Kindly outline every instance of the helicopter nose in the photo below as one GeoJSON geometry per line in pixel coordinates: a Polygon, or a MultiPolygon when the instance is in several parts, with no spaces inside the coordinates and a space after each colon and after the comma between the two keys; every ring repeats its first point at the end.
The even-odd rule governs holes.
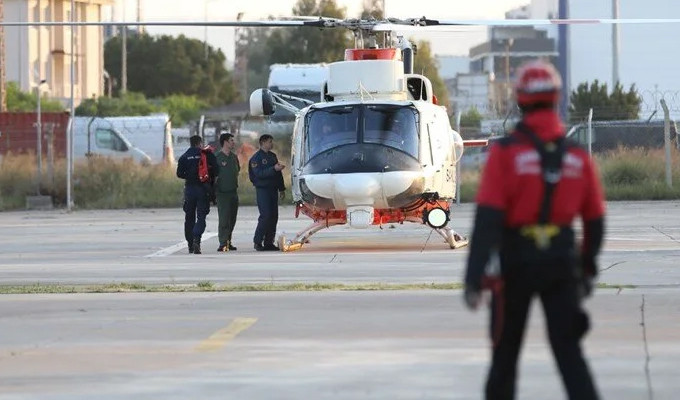
{"type": "Polygon", "coordinates": [[[343,198],[347,204],[365,204],[372,205],[374,202],[374,198],[382,194],[382,185],[378,178],[375,174],[342,174],[335,176],[334,180],[335,186],[335,195],[343,198]]]}

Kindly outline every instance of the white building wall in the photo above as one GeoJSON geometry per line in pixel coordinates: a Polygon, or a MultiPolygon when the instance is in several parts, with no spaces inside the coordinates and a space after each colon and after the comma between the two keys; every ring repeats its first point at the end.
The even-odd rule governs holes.
{"type": "Polygon", "coordinates": [[[489,111],[489,86],[490,79],[489,74],[459,74],[457,77],[456,94],[453,98],[459,111],[466,112],[475,107],[480,113],[484,114],[489,111]]]}
{"type": "MultiPolygon", "coordinates": [[[[28,90],[29,86],[28,75],[29,66],[28,65],[28,44],[29,42],[27,29],[20,27],[5,27],[5,58],[7,66],[6,73],[6,81],[16,81],[22,90],[28,90]]],[[[24,21],[28,19],[26,1],[16,0],[4,0],[4,16],[6,21],[10,21],[15,20],[20,21],[24,21]]]]}
{"type": "MultiPolygon", "coordinates": [[[[101,27],[76,27],[76,51],[71,51],[70,26],[62,27],[6,27],[6,81],[16,81],[22,91],[32,91],[42,78],[47,81],[43,88],[51,98],[60,99],[66,106],[70,101],[70,71],[71,55],[75,53],[76,67],[74,94],[76,104],[89,97],[103,95],[103,36],[101,27]]],[[[70,21],[70,0],[4,0],[5,21],[70,21]]],[[[76,0],[77,17],[78,21],[102,21],[102,6],[113,4],[113,0],[76,0]]]]}

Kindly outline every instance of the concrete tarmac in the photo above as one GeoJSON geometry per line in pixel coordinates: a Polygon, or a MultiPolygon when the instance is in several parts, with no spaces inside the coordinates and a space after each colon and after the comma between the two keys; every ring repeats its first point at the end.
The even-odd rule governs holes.
{"type": "MultiPolygon", "coordinates": [[[[0,399],[331,399],[479,399],[488,364],[487,309],[471,315],[462,305],[460,291],[439,291],[235,293],[148,293],[0,295],[0,399]]],[[[238,252],[216,253],[216,212],[211,213],[202,255],[188,255],[183,244],[180,210],[165,210],[12,212],[0,214],[0,270],[3,285],[139,283],[154,284],[211,282],[217,284],[314,282],[335,283],[386,283],[461,282],[467,249],[452,250],[426,227],[410,225],[358,231],[340,226],[317,234],[309,245],[294,253],[256,253],[249,245],[256,218],[253,208],[242,208],[234,238],[238,252]]],[[[676,259],[680,252],[680,215],[678,202],[609,203],[608,238],[600,262],[602,283],[637,286],[633,289],[600,289],[586,304],[595,326],[583,344],[604,399],[676,399],[680,388],[677,372],[680,365],[680,272],[676,259]]],[[[542,309],[535,303],[521,360],[518,393],[520,399],[557,399],[565,397],[544,335],[542,309]]],[[[461,234],[469,235],[474,208],[466,205],[457,208],[452,224],[461,234]]],[[[307,221],[293,219],[291,208],[283,208],[280,229],[292,232],[304,228],[307,221]]]]}

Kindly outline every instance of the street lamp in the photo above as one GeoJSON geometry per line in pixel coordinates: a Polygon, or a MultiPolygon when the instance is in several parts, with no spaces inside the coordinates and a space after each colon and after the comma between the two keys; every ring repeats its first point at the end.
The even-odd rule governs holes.
{"type": "Polygon", "coordinates": [[[506,97],[506,105],[508,113],[512,106],[511,105],[512,94],[511,87],[512,87],[510,77],[510,50],[514,43],[514,38],[510,38],[506,40],[505,47],[505,63],[506,97]]]}
{"type": "Polygon", "coordinates": [[[37,162],[37,195],[40,195],[40,191],[42,170],[42,134],[41,111],[41,86],[46,83],[46,79],[42,79],[36,86],[37,100],[37,119],[36,124],[37,146],[36,150],[37,162]]]}

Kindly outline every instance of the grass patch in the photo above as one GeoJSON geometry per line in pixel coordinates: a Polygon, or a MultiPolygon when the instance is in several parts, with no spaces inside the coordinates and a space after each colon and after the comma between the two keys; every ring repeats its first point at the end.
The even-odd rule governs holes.
{"type": "MultiPolygon", "coordinates": [[[[75,163],[73,177],[73,200],[77,209],[180,208],[183,200],[183,181],[175,176],[175,165],[141,165],[130,160],[116,160],[100,157],[95,157],[75,163]]],[[[667,188],[665,181],[664,150],[621,149],[596,156],[607,200],[659,200],[680,199],[680,153],[672,150],[672,162],[673,188],[667,188]]],[[[25,209],[26,197],[37,193],[37,171],[35,154],[17,155],[7,154],[0,159],[0,211],[25,209]]],[[[66,163],[62,158],[51,165],[44,161],[40,189],[40,194],[52,196],[55,206],[62,207],[66,205],[66,163]]],[[[462,202],[474,202],[480,178],[480,171],[463,171],[460,194],[462,202]]],[[[290,158],[288,141],[284,138],[276,138],[275,149],[282,163],[288,166],[283,176],[288,192],[284,204],[290,204],[290,158]]],[[[247,165],[242,165],[239,181],[239,199],[241,205],[255,205],[255,191],[248,178],[247,165]]]]}
{"type": "Polygon", "coordinates": [[[596,157],[607,200],[668,200],[680,198],[680,154],[674,149],[671,153],[671,172],[673,179],[671,189],[666,185],[665,170],[665,154],[663,149],[647,150],[638,148],[632,149],[621,148],[596,157]]]}
{"type": "MultiPolygon", "coordinates": [[[[431,290],[460,290],[464,288],[463,283],[423,283],[401,284],[377,283],[344,284],[340,283],[306,283],[272,284],[218,285],[208,281],[202,281],[195,284],[175,285],[146,285],[134,283],[116,283],[97,285],[69,285],[47,284],[0,286],[0,294],[57,294],[80,293],[101,293],[146,292],[150,293],[167,292],[300,292],[339,291],[392,291],[431,290]]],[[[603,289],[634,289],[635,285],[612,285],[600,283],[596,288],[603,289]]]]}

